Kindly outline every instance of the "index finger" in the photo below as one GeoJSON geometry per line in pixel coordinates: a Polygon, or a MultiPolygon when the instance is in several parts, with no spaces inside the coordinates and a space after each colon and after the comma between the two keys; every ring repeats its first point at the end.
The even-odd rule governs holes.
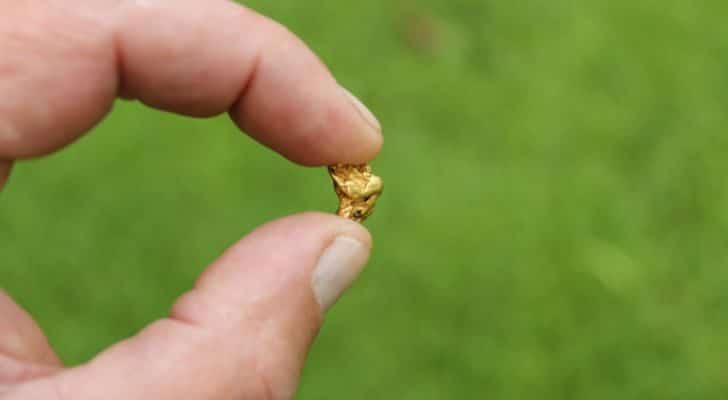
{"type": "Polygon", "coordinates": [[[74,140],[103,118],[118,95],[136,98],[150,106],[187,115],[203,117],[229,112],[235,122],[255,139],[295,162],[307,165],[366,162],[376,155],[382,143],[379,125],[366,108],[338,84],[318,58],[295,36],[275,22],[228,1],[163,0],[109,1],[71,2],[13,2],[0,18],[0,90],[4,98],[0,103],[0,159],[10,160],[41,155],[53,151],[74,140]]]}

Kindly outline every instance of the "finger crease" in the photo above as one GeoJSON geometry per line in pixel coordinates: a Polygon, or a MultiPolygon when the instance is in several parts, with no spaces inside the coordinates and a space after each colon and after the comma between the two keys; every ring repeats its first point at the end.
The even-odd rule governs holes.
{"type": "Polygon", "coordinates": [[[263,54],[262,50],[260,48],[256,51],[251,64],[251,69],[246,80],[243,85],[238,94],[237,100],[235,102],[231,107],[231,110],[239,109],[243,100],[247,97],[249,92],[252,87],[254,82],[258,75],[260,68],[262,64],[263,54]]]}

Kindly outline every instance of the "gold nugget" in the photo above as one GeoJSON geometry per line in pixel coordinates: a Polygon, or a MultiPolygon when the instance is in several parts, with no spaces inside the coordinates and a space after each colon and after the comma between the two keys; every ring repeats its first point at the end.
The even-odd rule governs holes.
{"type": "Polygon", "coordinates": [[[369,165],[353,165],[337,164],[328,168],[329,173],[333,180],[335,192],[339,198],[340,202],[337,214],[357,222],[362,222],[372,214],[376,201],[381,195],[383,187],[383,182],[381,178],[373,174],[369,165]]]}

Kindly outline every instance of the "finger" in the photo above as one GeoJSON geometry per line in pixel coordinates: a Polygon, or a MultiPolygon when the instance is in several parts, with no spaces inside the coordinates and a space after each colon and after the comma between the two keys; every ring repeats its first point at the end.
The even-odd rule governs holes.
{"type": "Polygon", "coordinates": [[[11,168],[12,168],[12,164],[10,161],[6,161],[0,160],[0,191],[2,191],[2,189],[10,174],[11,168]]]}
{"type": "Polygon", "coordinates": [[[115,49],[113,45],[113,32],[108,24],[104,24],[93,12],[99,13],[98,7],[82,15],[72,9],[79,8],[77,2],[40,1],[5,2],[0,18],[0,92],[4,95],[0,101],[0,159],[11,159],[39,155],[52,151],[71,141],[89,129],[109,111],[117,90],[115,49]]]}
{"type": "Polygon", "coordinates": [[[229,250],[204,273],[193,290],[182,297],[174,307],[170,318],[156,322],[135,337],[113,347],[87,365],[60,376],[54,383],[77,399],[243,399],[292,399],[305,356],[322,320],[322,315],[358,275],[369,254],[370,237],[362,227],[344,219],[322,214],[306,214],[283,219],[260,228],[229,250]]]}
{"type": "MultiPolygon", "coordinates": [[[[43,332],[30,315],[14,302],[4,291],[0,290],[0,355],[4,355],[11,359],[28,363],[55,366],[61,366],[60,360],[50,346],[43,332]]],[[[0,378],[3,372],[8,370],[0,367],[0,378]]],[[[6,361],[0,365],[8,365],[6,361]]]]}
{"type": "Polygon", "coordinates": [[[11,71],[0,78],[0,158],[10,159],[42,155],[72,141],[99,121],[110,108],[115,97],[120,93],[161,109],[194,116],[209,116],[229,111],[235,121],[257,140],[295,161],[309,165],[368,161],[377,154],[382,141],[377,122],[364,107],[337,84],[325,67],[303,43],[281,26],[249,10],[227,1],[149,0],[121,2],[117,7],[108,6],[78,7],[76,2],[53,2],[53,7],[41,2],[13,2],[0,18],[0,71],[11,71]]]}

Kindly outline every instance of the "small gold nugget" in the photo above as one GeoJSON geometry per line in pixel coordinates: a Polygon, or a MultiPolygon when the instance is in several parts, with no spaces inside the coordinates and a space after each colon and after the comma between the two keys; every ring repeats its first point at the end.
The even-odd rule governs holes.
{"type": "Polygon", "coordinates": [[[376,201],[381,195],[383,188],[383,182],[381,178],[373,174],[369,165],[352,165],[338,164],[327,168],[333,180],[335,191],[339,198],[340,202],[337,214],[357,222],[362,222],[372,214],[376,201]]]}

